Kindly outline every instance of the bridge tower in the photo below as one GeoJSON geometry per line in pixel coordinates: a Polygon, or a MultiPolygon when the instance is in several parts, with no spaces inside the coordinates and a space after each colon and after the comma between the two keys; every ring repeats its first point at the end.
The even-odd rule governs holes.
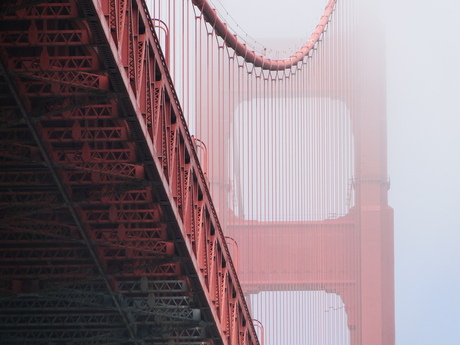
{"type": "MultiPolygon", "coordinates": [[[[346,15],[333,14],[316,52],[307,63],[315,67],[309,70],[308,82],[300,92],[289,79],[295,79],[294,74],[281,82],[277,80],[271,83],[285,83],[277,95],[283,101],[295,103],[299,93],[304,92],[307,98],[322,100],[316,111],[321,113],[340,104],[346,111],[350,126],[342,131],[350,131],[352,153],[349,157],[352,167],[348,188],[348,211],[335,215],[325,215],[316,219],[270,219],[267,215],[258,218],[244,210],[251,197],[238,195],[236,184],[246,184],[246,192],[263,195],[276,195],[276,191],[260,192],[254,189],[264,189],[268,186],[256,181],[270,179],[264,171],[268,166],[255,167],[245,174],[255,185],[237,180],[233,158],[238,145],[245,147],[239,158],[248,150],[246,166],[257,166],[262,160],[257,157],[266,154],[255,138],[241,139],[241,134],[236,135],[232,142],[223,142],[222,137],[231,137],[236,122],[244,122],[243,130],[255,136],[248,128],[256,127],[259,133],[269,128],[269,137],[274,132],[269,125],[264,128],[262,116],[239,108],[257,108],[261,111],[271,112],[260,90],[273,88],[257,81],[264,78],[263,72],[251,82],[220,87],[228,96],[225,110],[216,102],[205,123],[207,127],[199,136],[207,145],[209,177],[213,194],[226,234],[234,239],[238,246],[238,274],[247,295],[270,291],[323,291],[339,295],[344,304],[351,345],[393,345],[395,341],[394,293],[393,210],[388,204],[388,192],[390,185],[387,169],[386,103],[385,84],[385,48],[382,24],[379,19],[378,1],[356,1],[352,2],[346,15]],[[241,120],[253,116],[259,120],[241,120]],[[237,206],[230,204],[237,198],[237,206]],[[348,25],[339,21],[346,20],[348,25]]],[[[294,138],[293,127],[280,122],[273,122],[289,131],[283,138],[294,138]]],[[[319,155],[326,156],[331,144],[318,145],[319,155]]],[[[322,200],[316,199],[318,203],[333,203],[333,198],[321,196],[322,200]]],[[[342,11],[348,6],[338,1],[335,10],[342,11]]],[[[248,70],[248,74],[257,74],[257,68],[238,66],[248,70]]],[[[282,152],[286,155],[295,152],[296,148],[282,152]]],[[[283,139],[269,138],[265,143],[283,139]]],[[[258,205],[272,202],[258,200],[258,205]]],[[[220,27],[210,20],[211,26],[220,27]]],[[[322,184],[313,178],[313,183],[322,184]]],[[[292,167],[282,167],[288,171],[292,167]]]]}

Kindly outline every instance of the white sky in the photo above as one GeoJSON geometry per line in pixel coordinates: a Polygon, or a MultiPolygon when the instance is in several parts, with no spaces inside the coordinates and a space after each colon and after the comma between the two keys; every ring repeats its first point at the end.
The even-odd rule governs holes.
{"type": "Polygon", "coordinates": [[[387,25],[387,37],[389,145],[389,167],[392,183],[389,200],[396,211],[395,221],[396,251],[396,303],[397,345],[409,344],[428,345],[436,344],[455,345],[460,343],[458,332],[460,304],[460,112],[459,104],[460,94],[459,36],[460,32],[460,2],[453,0],[438,2],[423,0],[411,0],[405,1],[387,0],[386,16],[391,25],[387,25]]]}
{"type": "MultiPolygon", "coordinates": [[[[389,145],[389,174],[391,178],[390,204],[395,210],[396,308],[396,345],[460,345],[458,330],[460,319],[460,108],[460,0],[446,0],[438,2],[430,0],[386,0],[381,10],[387,24],[387,89],[389,145]]],[[[280,32],[285,29],[285,37],[303,37],[314,24],[308,22],[309,14],[316,10],[309,9],[309,2],[317,2],[321,11],[324,7],[325,0],[220,0],[237,23],[252,37],[283,37],[280,32]],[[278,22],[280,17],[289,19],[287,23],[278,22]],[[305,25],[297,25],[305,20],[305,25]]]]}

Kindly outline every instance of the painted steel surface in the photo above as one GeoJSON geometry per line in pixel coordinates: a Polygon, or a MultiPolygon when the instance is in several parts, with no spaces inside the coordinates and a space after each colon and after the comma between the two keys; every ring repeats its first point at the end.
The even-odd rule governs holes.
{"type": "Polygon", "coordinates": [[[150,19],[144,1],[90,1],[65,0],[57,2],[3,2],[0,7],[1,99],[0,233],[1,311],[0,338],[3,344],[67,342],[91,344],[170,344],[258,344],[257,338],[209,193],[150,19]]]}

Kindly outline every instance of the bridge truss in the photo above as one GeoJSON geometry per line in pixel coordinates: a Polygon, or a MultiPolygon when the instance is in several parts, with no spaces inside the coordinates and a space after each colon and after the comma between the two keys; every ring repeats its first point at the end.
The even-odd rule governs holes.
{"type": "Polygon", "coordinates": [[[195,144],[191,139],[144,1],[87,0],[25,1],[4,1],[0,6],[0,220],[0,337],[2,344],[237,344],[257,344],[258,340],[196,154],[195,144]]]}

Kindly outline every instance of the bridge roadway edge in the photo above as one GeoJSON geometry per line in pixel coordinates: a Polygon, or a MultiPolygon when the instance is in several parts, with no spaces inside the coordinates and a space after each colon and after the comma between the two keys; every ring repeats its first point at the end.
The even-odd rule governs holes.
{"type": "MultiPolygon", "coordinates": [[[[144,10],[139,12],[144,21],[148,23],[151,30],[147,30],[155,43],[153,47],[156,55],[161,62],[159,66],[162,76],[166,77],[168,81],[165,86],[174,100],[171,104],[180,116],[182,126],[186,134],[188,149],[193,155],[195,159],[196,168],[199,172],[200,178],[199,182],[200,186],[207,194],[206,202],[214,217],[214,221],[221,237],[221,246],[225,248],[226,260],[230,263],[232,278],[238,287],[240,301],[249,316],[249,309],[246,304],[241,286],[239,282],[223,232],[218,220],[216,211],[212,202],[209,189],[198,159],[182,110],[162,51],[151,22],[147,17],[148,10],[145,1],[136,0],[138,6],[144,10]]],[[[213,303],[209,295],[206,291],[206,284],[200,273],[200,269],[187,238],[183,224],[175,221],[181,219],[177,210],[173,199],[166,191],[170,187],[165,177],[158,173],[161,165],[157,157],[152,155],[152,161],[146,162],[147,170],[153,180],[161,180],[162,187],[158,191],[166,201],[165,205],[170,217],[173,221],[176,236],[180,237],[179,243],[183,246],[183,251],[190,255],[190,261],[187,266],[191,273],[199,279],[200,283],[193,286],[200,291],[202,302],[209,306],[209,319],[218,320],[218,315],[213,307],[213,303]],[[153,164],[155,168],[151,169],[153,164]]],[[[146,134],[145,127],[141,130],[142,118],[138,111],[131,106],[135,103],[135,97],[129,87],[126,77],[118,73],[114,73],[111,79],[122,81],[120,93],[127,92],[130,96],[130,102],[126,102],[122,99],[124,105],[128,110],[125,114],[136,114],[137,119],[129,122],[138,138],[139,142],[143,147],[146,153],[142,159],[150,158],[153,147],[145,140],[146,134]]],[[[96,0],[83,0],[90,9],[90,13],[85,16],[94,26],[102,25],[100,28],[94,27],[93,33],[102,29],[104,33],[101,44],[102,47],[110,46],[110,52],[116,51],[115,44],[110,39],[108,27],[100,23],[106,23],[101,8],[96,6],[101,3],[96,0]],[[99,16],[97,22],[89,19],[95,15],[99,16]]],[[[226,338],[221,328],[215,323],[220,339],[226,338]]],[[[114,59],[107,64],[115,63],[120,67],[114,71],[119,72],[122,67],[119,62],[114,59]]],[[[114,58],[112,54],[103,54],[102,56],[114,58]]],[[[256,334],[251,320],[252,335],[256,334]]],[[[258,343],[257,336],[253,338],[258,343]]]]}

